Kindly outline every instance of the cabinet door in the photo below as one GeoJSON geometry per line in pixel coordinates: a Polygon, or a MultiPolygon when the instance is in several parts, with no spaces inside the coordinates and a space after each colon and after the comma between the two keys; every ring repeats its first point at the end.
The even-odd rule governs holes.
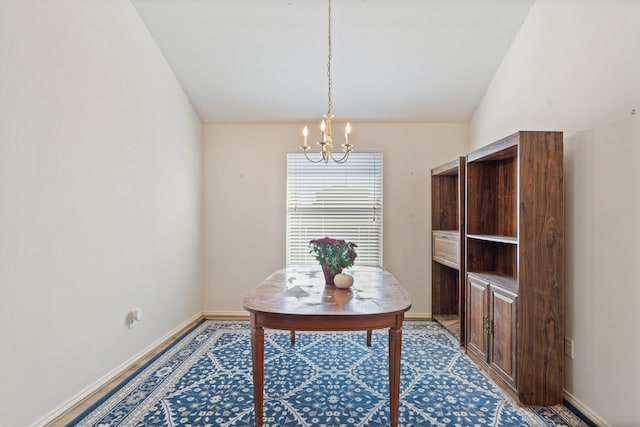
{"type": "Polygon", "coordinates": [[[517,386],[515,374],[516,370],[516,337],[517,295],[498,287],[491,286],[490,291],[490,316],[493,322],[491,327],[492,331],[490,338],[491,342],[489,354],[489,359],[490,369],[515,390],[517,386]]]}
{"type": "Polygon", "coordinates": [[[467,347],[467,353],[477,361],[482,364],[486,364],[488,351],[487,327],[488,317],[488,283],[469,275],[467,289],[467,327],[466,331],[467,347]]]}

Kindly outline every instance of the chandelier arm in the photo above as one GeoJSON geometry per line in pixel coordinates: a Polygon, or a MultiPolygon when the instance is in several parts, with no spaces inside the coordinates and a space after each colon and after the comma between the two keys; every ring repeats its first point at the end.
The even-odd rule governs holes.
{"type": "Polygon", "coordinates": [[[333,153],[330,153],[330,156],[332,160],[336,163],[340,163],[338,164],[344,163],[346,162],[349,156],[350,152],[350,150],[348,151],[346,151],[341,159],[336,159],[333,155],[333,153]]]}
{"type": "MultiPolygon", "coordinates": [[[[328,162],[328,159],[325,159],[324,156],[319,158],[318,160],[314,160],[309,157],[306,149],[303,149],[303,150],[305,157],[309,162],[314,163],[319,163],[323,161],[326,163],[328,162]]],[[[320,154],[322,154],[321,152],[320,154]]]]}

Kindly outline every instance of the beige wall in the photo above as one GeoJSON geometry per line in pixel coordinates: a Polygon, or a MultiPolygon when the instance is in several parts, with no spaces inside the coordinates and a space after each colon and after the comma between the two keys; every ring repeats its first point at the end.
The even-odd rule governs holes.
{"type": "MultiPolygon", "coordinates": [[[[210,313],[243,314],[242,301],[244,295],[269,274],[285,264],[286,152],[297,148],[302,142],[301,131],[303,124],[244,125],[209,125],[205,127],[205,261],[204,310],[210,313]]],[[[468,124],[378,124],[354,123],[352,141],[358,150],[374,150],[384,152],[384,265],[410,292],[413,305],[409,315],[431,316],[430,269],[430,169],[467,152],[468,124]]]]}
{"type": "Polygon", "coordinates": [[[0,1],[0,341],[0,425],[12,427],[40,424],[45,416],[71,400],[108,373],[132,359],[181,324],[201,312],[201,123],[131,3],[124,0],[66,0],[62,1],[0,1]],[[142,308],[144,318],[134,330],[126,327],[127,312],[135,306],[142,308]]]}
{"type": "Polygon", "coordinates": [[[637,392],[640,387],[640,325],[636,316],[640,295],[638,284],[640,227],[636,224],[640,214],[640,175],[637,171],[640,155],[640,60],[637,50],[640,45],[640,2],[621,0],[606,1],[538,0],[533,6],[520,32],[494,78],[471,123],[471,147],[478,147],[520,129],[565,131],[565,263],[566,267],[565,318],[566,335],[575,340],[574,359],[565,358],[565,390],[569,399],[601,425],[623,426],[640,425],[637,392]]]}

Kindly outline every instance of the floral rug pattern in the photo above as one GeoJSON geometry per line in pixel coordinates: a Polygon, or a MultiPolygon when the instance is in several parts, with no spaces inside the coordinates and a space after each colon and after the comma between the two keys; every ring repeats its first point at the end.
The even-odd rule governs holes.
{"type": "MultiPolygon", "coordinates": [[[[253,426],[254,422],[250,330],[248,322],[204,320],[143,367],[138,372],[68,425],[104,427],[128,426],[253,426]]],[[[350,426],[375,427],[389,424],[387,330],[373,332],[372,347],[366,347],[366,332],[340,333],[297,332],[295,345],[291,346],[288,332],[266,329],[265,334],[264,427],[303,426],[350,426]]],[[[399,425],[404,427],[417,426],[546,426],[563,425],[514,404],[461,352],[457,343],[442,327],[432,322],[405,321],[403,331],[399,425]]]]}

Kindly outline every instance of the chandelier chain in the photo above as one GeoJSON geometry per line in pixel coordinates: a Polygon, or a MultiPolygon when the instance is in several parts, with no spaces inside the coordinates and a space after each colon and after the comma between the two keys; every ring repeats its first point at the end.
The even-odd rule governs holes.
{"type": "Polygon", "coordinates": [[[332,88],[331,71],[332,49],[332,44],[331,21],[331,0],[329,0],[328,3],[328,63],[327,67],[328,85],[328,113],[331,114],[332,108],[332,88]]]}
{"type": "Polygon", "coordinates": [[[304,144],[300,148],[303,152],[306,159],[313,163],[325,162],[325,164],[332,160],[336,163],[345,163],[349,157],[349,153],[353,151],[353,146],[349,141],[349,135],[351,132],[351,126],[348,121],[345,127],[345,142],[342,146],[342,157],[338,158],[334,157],[333,147],[332,126],[332,120],[334,116],[332,113],[332,83],[331,72],[332,50],[332,5],[331,0],[328,0],[328,44],[327,67],[328,88],[327,92],[328,100],[328,109],[327,113],[323,115],[323,119],[320,125],[321,134],[321,138],[318,142],[321,157],[315,160],[309,157],[308,152],[311,148],[308,143],[307,139],[308,135],[308,129],[306,125],[303,130],[304,144]]]}

